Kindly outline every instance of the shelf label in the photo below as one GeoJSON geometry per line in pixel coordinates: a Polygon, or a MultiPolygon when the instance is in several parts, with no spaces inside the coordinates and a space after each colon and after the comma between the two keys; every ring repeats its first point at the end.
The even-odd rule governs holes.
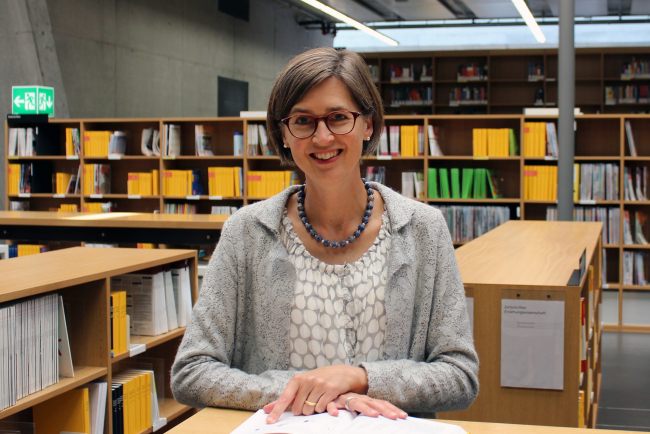
{"type": "Polygon", "coordinates": [[[79,160],[80,157],[77,155],[66,155],[66,159],[69,160],[79,160]]]}
{"type": "Polygon", "coordinates": [[[67,196],[64,194],[55,194],[54,193],[53,198],[64,198],[67,196]]]}
{"type": "Polygon", "coordinates": [[[31,197],[31,193],[18,193],[18,197],[23,198],[29,198],[31,197]]]}
{"type": "Polygon", "coordinates": [[[388,155],[378,155],[377,158],[377,160],[392,160],[392,156],[388,155]]]}
{"type": "Polygon", "coordinates": [[[198,195],[187,195],[186,198],[188,200],[199,200],[200,198],[200,196],[198,195]]]}
{"type": "Polygon", "coordinates": [[[176,158],[176,156],[172,156],[174,155],[170,156],[163,156],[162,159],[167,160],[175,160],[176,158]]]}
{"type": "Polygon", "coordinates": [[[602,286],[603,289],[607,289],[609,288],[609,284],[607,283],[603,283],[602,286]]]}
{"type": "Polygon", "coordinates": [[[546,156],[545,155],[544,160],[549,161],[557,161],[558,159],[558,157],[552,156],[546,156]]]}
{"type": "Polygon", "coordinates": [[[90,194],[90,198],[93,199],[101,199],[103,198],[103,194],[90,194]]]}
{"type": "Polygon", "coordinates": [[[596,205],[596,200],[579,200],[579,204],[584,205],[596,205]]]}
{"type": "Polygon", "coordinates": [[[146,351],[146,344],[130,344],[130,348],[129,352],[130,357],[140,354],[146,351]]]}
{"type": "Polygon", "coordinates": [[[122,154],[109,154],[108,157],[109,160],[121,160],[122,156],[122,154]]]}
{"type": "Polygon", "coordinates": [[[17,160],[21,157],[17,156],[9,156],[6,158],[14,160],[17,160]]]}
{"type": "Polygon", "coordinates": [[[128,195],[128,199],[140,199],[142,198],[141,195],[128,195]]]}
{"type": "Polygon", "coordinates": [[[476,160],[489,160],[489,157],[487,156],[473,156],[473,159],[476,160]]]}
{"type": "Polygon", "coordinates": [[[223,200],[223,197],[221,196],[209,196],[209,200],[223,200]]]}

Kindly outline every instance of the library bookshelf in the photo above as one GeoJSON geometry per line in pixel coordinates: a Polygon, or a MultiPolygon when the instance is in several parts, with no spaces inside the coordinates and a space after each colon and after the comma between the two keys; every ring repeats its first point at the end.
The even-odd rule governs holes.
{"type": "MultiPolygon", "coordinates": [[[[479,372],[480,394],[468,410],[441,413],[437,415],[442,419],[569,427],[595,427],[598,408],[601,374],[600,342],[601,334],[600,316],[602,297],[598,276],[601,266],[602,222],[566,222],[510,221],[456,250],[456,255],[467,297],[473,299],[473,324],[474,342],[482,365],[479,372]],[[510,300],[516,305],[518,300],[564,301],[562,388],[557,390],[507,387],[502,386],[502,309],[502,300],[510,300]],[[581,373],[582,324],[581,299],[585,301],[585,327],[586,369],[581,373]],[[586,252],[584,272],[576,285],[568,285],[573,272],[580,267],[582,252],[586,252]],[[580,390],[587,398],[582,400],[583,410],[579,409],[580,390]],[[581,414],[584,418],[581,424],[579,419],[581,414]]],[[[525,356],[517,361],[529,370],[525,356]]],[[[539,339],[546,339],[546,331],[542,331],[539,339]]],[[[526,379],[533,375],[527,370],[526,379]]]]}
{"type": "MultiPolygon", "coordinates": [[[[55,384],[21,399],[14,405],[0,411],[0,420],[32,423],[32,407],[67,391],[95,380],[111,383],[112,376],[133,361],[155,359],[163,368],[164,377],[156,382],[164,387],[164,399],[159,402],[160,413],[172,427],[177,420],[182,420],[195,413],[194,409],[174,401],[170,386],[170,369],[185,328],[180,328],[158,336],[141,337],[138,343],[146,345],[143,352],[132,358],[128,352],[111,355],[111,331],[109,295],[111,277],[184,260],[188,260],[193,304],[198,297],[197,257],[195,250],[153,249],[112,249],[81,247],[74,247],[0,262],[0,273],[3,277],[3,284],[0,290],[0,303],[15,301],[31,296],[55,293],[63,297],[64,304],[69,303],[70,309],[65,311],[75,374],[73,378],[62,378],[55,384]]],[[[109,386],[108,392],[104,434],[113,433],[111,391],[109,386]]],[[[152,426],[139,434],[154,432],[152,426]]]]}
{"type": "MultiPolygon", "coordinates": [[[[126,195],[127,172],[156,170],[191,169],[200,171],[204,191],[208,191],[208,167],[242,167],[245,181],[250,171],[289,169],[280,166],[278,158],[273,156],[235,156],[233,138],[235,132],[243,133],[244,145],[248,143],[248,125],[265,123],[263,118],[224,118],[75,119],[51,119],[50,124],[59,128],[59,154],[34,157],[9,157],[5,149],[5,164],[27,164],[36,159],[41,164],[50,164],[52,172],[65,170],[76,173],[78,165],[97,160],[84,157],[83,149],[78,159],[69,160],[65,155],[65,128],[79,128],[82,136],[85,131],[104,130],[127,131],[127,154],[117,159],[100,159],[111,168],[112,194],[100,197],[80,195],[54,195],[51,191],[10,196],[5,189],[5,200],[8,205],[15,201],[26,201],[31,211],[54,211],[63,204],[75,204],[81,210],[87,203],[111,201],[118,212],[161,213],[160,218],[164,220],[166,204],[196,204],[197,214],[210,214],[212,206],[242,207],[265,198],[256,196],[249,196],[247,182],[243,181],[243,197],[179,196],[170,197],[161,195],[140,198],[126,195]],[[171,123],[181,126],[181,156],[174,158],[141,156],[140,147],[143,128],[159,128],[171,123]],[[194,130],[196,125],[210,125],[215,130],[210,146],[215,156],[205,157],[194,156],[194,130]]],[[[425,197],[417,200],[436,206],[490,206],[508,208],[510,219],[533,220],[546,220],[548,208],[557,206],[555,201],[525,199],[524,182],[526,165],[557,166],[557,160],[550,157],[527,157],[523,148],[524,126],[525,122],[545,122],[557,124],[557,116],[528,116],[511,114],[489,115],[391,115],[386,116],[386,126],[418,125],[425,127],[424,154],[412,157],[373,156],[364,158],[361,170],[363,176],[369,166],[386,167],[385,184],[400,192],[402,188],[402,172],[423,172],[426,187],[429,181],[428,168],[483,168],[496,170],[504,196],[498,199],[445,199],[425,197]],[[511,128],[520,146],[519,155],[503,157],[474,157],[473,152],[473,132],[475,128],[511,128]],[[438,140],[443,156],[431,156],[426,135],[430,125],[439,131],[438,140]]],[[[618,200],[598,201],[576,201],[574,206],[585,208],[602,207],[620,212],[619,238],[616,242],[603,244],[606,277],[603,285],[607,306],[612,306],[614,319],[607,322],[607,330],[634,331],[650,331],[650,322],[640,324],[626,319],[639,310],[637,299],[648,299],[650,285],[623,285],[623,260],[626,252],[647,252],[647,246],[625,244],[623,235],[624,213],[638,211],[650,215],[650,201],[625,201],[623,176],[625,168],[650,167],[650,114],[620,114],[576,115],[575,164],[611,164],[618,167],[618,200]],[[631,156],[625,128],[625,122],[630,122],[638,156],[631,156]]],[[[650,239],[650,219],[640,226],[646,239],[650,239]]],[[[74,220],[67,218],[57,220],[57,225],[75,225],[74,220]]],[[[6,144],[8,127],[26,127],[8,122],[5,129],[6,144]]],[[[129,225],[138,226],[137,217],[128,217],[129,225]]],[[[650,271],[650,254],[645,260],[645,269],[650,271]]],[[[455,239],[455,246],[461,246],[466,241],[455,239]]],[[[32,218],[29,224],[40,224],[32,218]]],[[[17,212],[15,218],[24,219],[17,212]]],[[[205,222],[209,227],[213,222],[205,222]]]]}
{"type": "MultiPolygon", "coordinates": [[[[524,106],[557,107],[558,77],[558,62],[557,49],[528,49],[523,50],[492,50],[380,53],[361,53],[374,73],[374,78],[386,105],[386,113],[391,114],[520,114],[524,106]],[[478,89],[484,89],[481,99],[455,100],[450,98],[453,89],[467,89],[471,95],[478,89]],[[395,76],[392,70],[413,69],[414,74],[404,78],[395,76]],[[459,68],[477,67],[479,72],[467,72],[459,78],[459,68]],[[404,99],[408,93],[416,93],[421,96],[404,99]],[[529,72],[529,65],[539,67],[529,72]]],[[[607,88],[646,87],[650,84],[650,75],[638,76],[622,73],[621,68],[623,62],[639,61],[650,62],[650,50],[646,47],[624,48],[576,48],[575,67],[575,105],[585,113],[618,113],[649,112],[650,106],[647,93],[640,99],[621,98],[611,101],[605,96],[607,88]]]]}

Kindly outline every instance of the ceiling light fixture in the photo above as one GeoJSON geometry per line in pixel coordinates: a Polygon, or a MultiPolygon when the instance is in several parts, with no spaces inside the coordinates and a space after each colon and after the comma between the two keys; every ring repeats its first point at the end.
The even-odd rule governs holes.
{"type": "Polygon", "coordinates": [[[400,44],[398,42],[370,28],[355,20],[332,8],[316,0],[301,0],[305,3],[329,15],[354,27],[390,45],[395,46],[400,44]]]}
{"type": "Polygon", "coordinates": [[[526,4],[524,0],[512,0],[513,3],[531,31],[539,43],[544,43],[546,39],[542,31],[526,4]]]}

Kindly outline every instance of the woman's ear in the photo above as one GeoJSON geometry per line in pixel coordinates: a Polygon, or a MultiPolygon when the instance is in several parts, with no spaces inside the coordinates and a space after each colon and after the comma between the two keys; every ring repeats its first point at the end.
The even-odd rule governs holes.
{"type": "Polygon", "coordinates": [[[372,118],[368,118],[365,122],[365,126],[364,139],[365,140],[368,138],[372,137],[374,129],[373,128],[373,120],[372,118]]]}

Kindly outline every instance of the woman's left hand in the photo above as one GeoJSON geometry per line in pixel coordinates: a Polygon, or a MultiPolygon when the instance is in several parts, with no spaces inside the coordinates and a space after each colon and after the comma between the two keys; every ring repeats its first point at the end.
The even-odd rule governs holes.
{"type": "Polygon", "coordinates": [[[333,416],[338,416],[339,409],[346,409],[357,412],[366,416],[373,417],[383,416],[389,419],[395,420],[399,418],[404,419],[409,415],[399,408],[387,401],[372,398],[366,395],[353,393],[348,393],[338,397],[338,398],[327,405],[327,412],[333,416]]]}
{"type": "Polygon", "coordinates": [[[275,423],[286,409],[292,404],[293,415],[308,415],[325,412],[329,404],[341,395],[350,392],[365,394],[368,388],[367,375],[363,368],[340,365],[319,368],[293,376],[278,400],[264,407],[264,411],[270,414],[267,418],[267,423],[275,423]]]}

